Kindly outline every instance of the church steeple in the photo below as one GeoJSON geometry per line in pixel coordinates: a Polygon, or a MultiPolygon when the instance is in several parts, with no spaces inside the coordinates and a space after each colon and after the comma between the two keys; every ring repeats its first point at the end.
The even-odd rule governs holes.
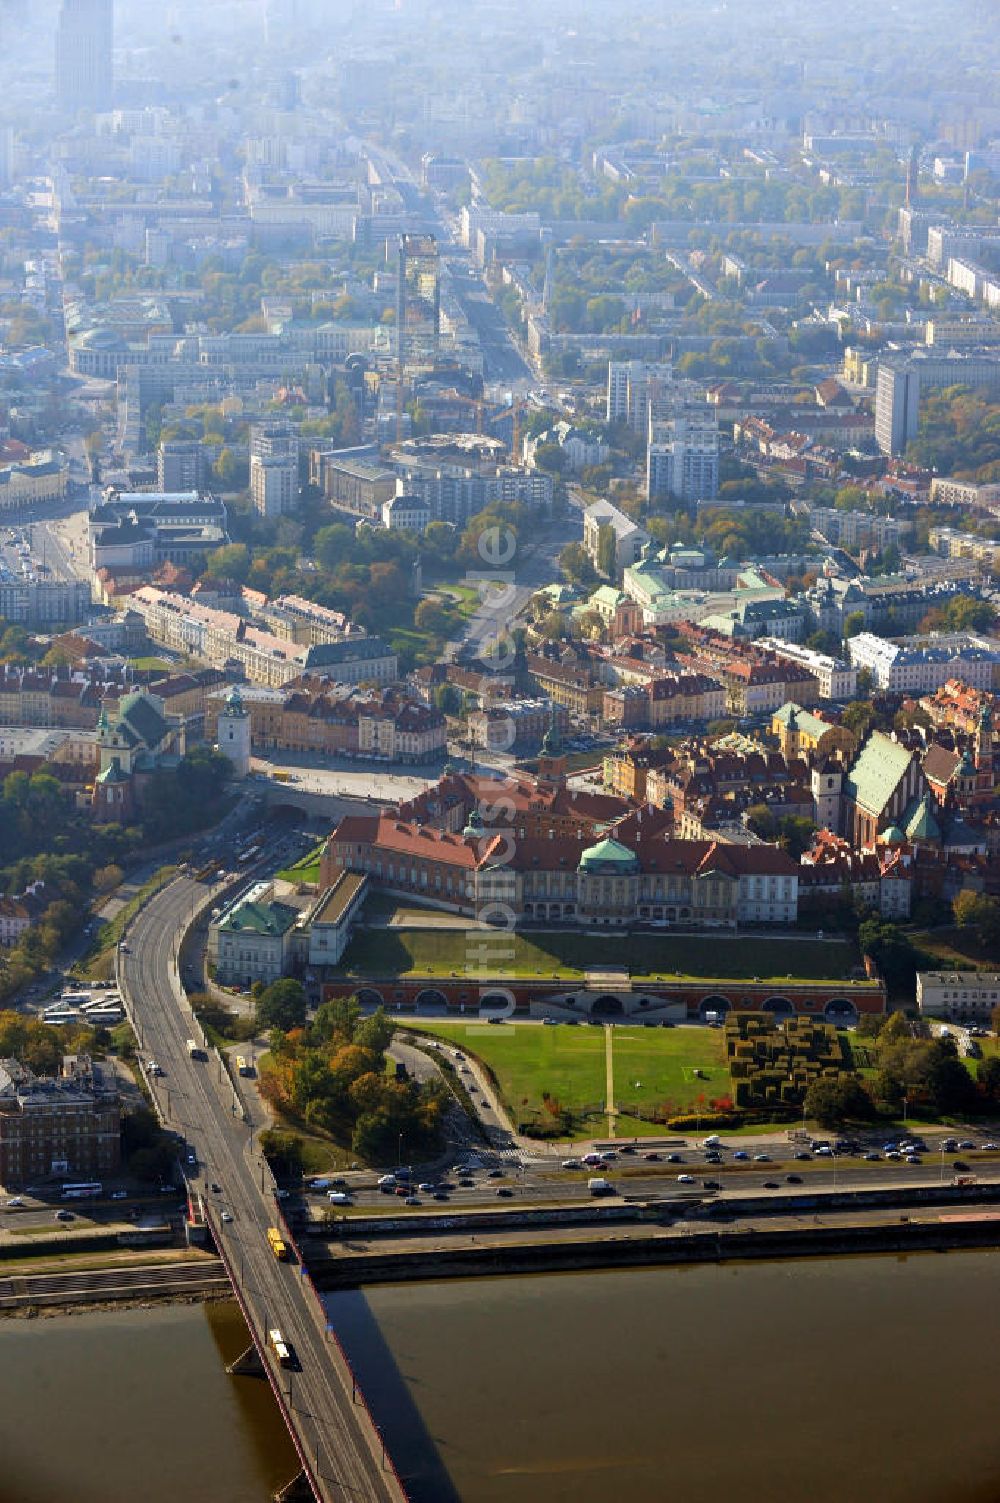
{"type": "Polygon", "coordinates": [[[980,713],[974,740],[974,756],[978,790],[992,792],[994,783],[994,738],[992,712],[990,702],[984,700],[980,713]]]}
{"type": "Polygon", "coordinates": [[[553,702],[549,726],[542,740],[537,773],[538,781],[560,786],[564,785],[567,771],[567,760],[563,750],[557,719],[557,707],[553,702]]]}

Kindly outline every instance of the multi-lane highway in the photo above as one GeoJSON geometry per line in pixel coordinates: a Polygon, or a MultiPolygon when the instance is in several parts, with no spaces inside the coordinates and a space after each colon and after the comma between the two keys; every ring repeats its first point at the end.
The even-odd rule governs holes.
{"type": "Polygon", "coordinates": [[[324,1323],[302,1267],[275,1259],[267,1241],[268,1227],[280,1223],[273,1184],[233,1090],[214,1051],[199,1059],[191,1058],[186,1040],[202,1036],[179,991],[175,965],[178,940],[206,889],[182,877],[153,899],[132,923],[118,960],[121,987],[135,1025],[143,1060],[154,1058],[164,1073],[151,1082],[168,1125],[183,1134],[180,1160],[193,1188],[204,1194],[210,1223],[229,1262],[270,1379],[291,1422],[301,1458],[320,1499],[397,1500],[405,1496],[388,1463],[364,1407],[353,1399],[351,1378],[324,1323]],[[294,1369],[277,1365],[266,1334],[277,1326],[298,1360],[294,1369]]]}
{"type": "MultiPolygon", "coordinates": [[[[627,1157],[589,1168],[568,1170],[482,1155],[492,1168],[457,1166],[445,1175],[419,1181],[432,1188],[413,1187],[418,1206],[406,1206],[403,1197],[393,1198],[380,1190],[371,1174],[348,1174],[342,1177],[356,1213],[389,1212],[413,1219],[415,1230],[428,1213],[443,1215],[476,1210],[579,1206],[591,1202],[587,1181],[593,1174],[607,1179],[618,1196],[644,1200],[685,1199],[693,1192],[708,1188],[725,1201],[772,1195],[778,1203],[785,1197],[855,1191],[903,1191],[954,1185],[959,1177],[953,1167],[953,1156],[927,1155],[921,1165],[884,1163],[870,1166],[854,1160],[801,1164],[776,1151],[774,1163],[722,1164],[705,1163],[702,1153],[685,1152],[679,1165],[647,1165],[627,1157]]],[[[977,1184],[1000,1186],[1000,1162],[995,1155],[976,1155],[965,1177],[974,1177],[977,1184]]]]}

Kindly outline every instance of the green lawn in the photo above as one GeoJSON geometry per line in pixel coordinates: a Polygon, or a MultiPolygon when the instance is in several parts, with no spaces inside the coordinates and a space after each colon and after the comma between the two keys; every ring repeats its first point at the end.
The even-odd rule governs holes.
{"type": "MultiPolygon", "coordinates": [[[[407,1020],[406,1027],[433,1035],[481,1059],[494,1074],[514,1123],[531,1122],[542,1109],[544,1092],[579,1117],[573,1135],[583,1139],[606,1133],[606,1029],[509,1023],[499,1027],[473,1022],[427,1020],[407,1020]]],[[[621,1110],[635,1104],[649,1110],[667,1103],[677,1111],[696,1107],[700,1097],[708,1098],[729,1094],[729,1079],[722,1033],[703,1028],[649,1029],[616,1025],[611,1031],[615,1104],[621,1110]]],[[[619,1116],[617,1135],[624,1138],[661,1132],[665,1129],[631,1116],[619,1116]]]]}
{"type": "Polygon", "coordinates": [[[158,672],[169,673],[176,664],[172,664],[161,658],[154,656],[141,656],[130,659],[131,664],[139,672],[158,672]]]}
{"type": "Polygon", "coordinates": [[[277,874],[280,879],[295,883],[306,883],[317,885],[319,881],[320,867],[320,861],[326,841],[319,842],[315,848],[307,853],[291,866],[282,870],[277,874]]]}
{"type": "Polygon", "coordinates": [[[358,930],[343,958],[342,973],[369,978],[410,975],[460,977],[478,966],[481,950],[489,953],[492,978],[529,977],[580,979],[589,968],[604,966],[625,966],[634,977],[650,976],[765,980],[846,978],[859,959],[853,944],[830,940],[655,934],[522,933],[511,935],[472,926],[467,931],[426,929],[358,930]]]}
{"type": "Polygon", "coordinates": [[[466,585],[440,585],[432,587],[427,594],[437,594],[459,612],[464,619],[470,619],[479,608],[486,596],[482,595],[479,590],[466,585]]]}
{"type": "Polygon", "coordinates": [[[939,960],[943,969],[997,969],[1000,964],[1000,951],[996,947],[984,948],[977,941],[972,931],[955,927],[931,931],[915,931],[910,935],[913,945],[939,960]]]}

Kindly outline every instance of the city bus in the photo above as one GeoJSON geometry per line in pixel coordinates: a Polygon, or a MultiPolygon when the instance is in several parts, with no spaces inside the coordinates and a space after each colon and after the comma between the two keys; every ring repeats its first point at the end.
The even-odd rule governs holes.
{"type": "Polygon", "coordinates": [[[267,1231],[267,1238],[270,1246],[275,1258],[284,1261],[288,1259],[288,1252],[287,1247],[278,1229],[270,1226],[267,1231]]]}
{"type": "Polygon", "coordinates": [[[81,1182],[77,1183],[66,1183],[61,1187],[60,1198],[66,1200],[96,1198],[101,1196],[103,1192],[103,1186],[101,1182],[81,1182]]]}
{"type": "Polygon", "coordinates": [[[268,1333],[268,1339],[280,1365],[287,1368],[293,1366],[293,1359],[291,1349],[284,1339],[279,1328],[271,1328],[268,1333]]]}
{"type": "Polygon", "coordinates": [[[123,1010],[117,1006],[113,1006],[89,1011],[80,1020],[96,1027],[106,1027],[116,1025],[124,1020],[123,1010]]]}

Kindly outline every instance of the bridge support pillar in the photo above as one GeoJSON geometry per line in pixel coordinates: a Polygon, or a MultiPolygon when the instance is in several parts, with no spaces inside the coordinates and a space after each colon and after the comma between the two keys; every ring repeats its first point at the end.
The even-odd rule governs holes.
{"type": "Polygon", "coordinates": [[[315,1496],[311,1485],[304,1471],[300,1470],[298,1474],[283,1488],[273,1493],[273,1503],[315,1503],[315,1496]]]}
{"type": "Polygon", "coordinates": [[[252,1344],[232,1363],[227,1368],[227,1372],[231,1375],[264,1378],[265,1372],[262,1361],[256,1346],[252,1344]]]}

